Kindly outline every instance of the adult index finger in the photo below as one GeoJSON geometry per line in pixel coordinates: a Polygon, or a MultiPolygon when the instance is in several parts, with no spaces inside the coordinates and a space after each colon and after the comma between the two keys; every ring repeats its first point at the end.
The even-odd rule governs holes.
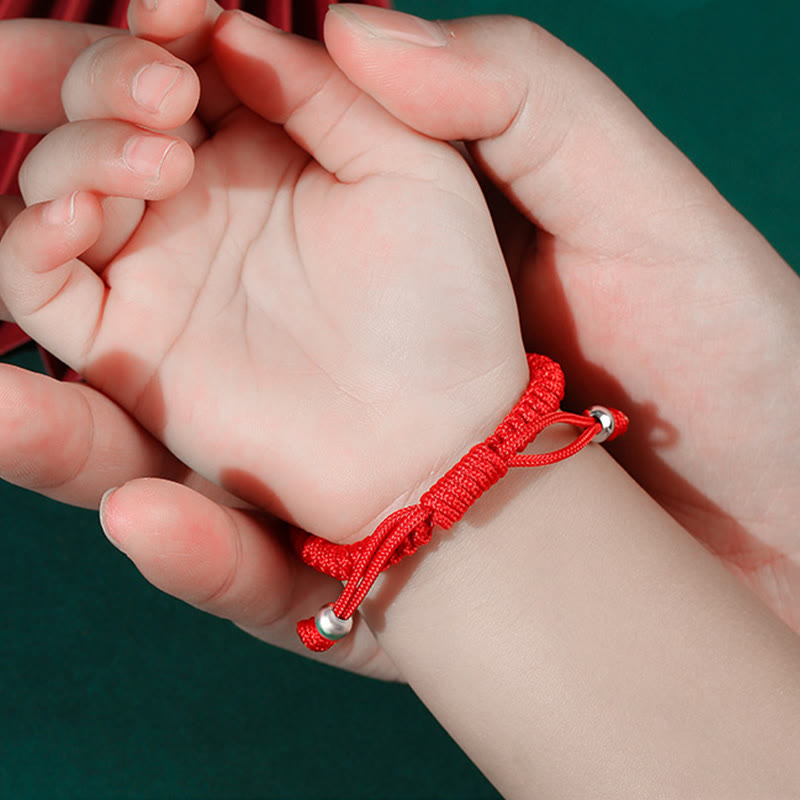
{"type": "Polygon", "coordinates": [[[94,42],[118,31],[110,27],[41,19],[13,19],[0,22],[0,50],[3,54],[3,68],[0,72],[0,129],[33,133],[45,133],[66,121],[61,99],[61,85],[70,67],[80,53],[94,42]]]}

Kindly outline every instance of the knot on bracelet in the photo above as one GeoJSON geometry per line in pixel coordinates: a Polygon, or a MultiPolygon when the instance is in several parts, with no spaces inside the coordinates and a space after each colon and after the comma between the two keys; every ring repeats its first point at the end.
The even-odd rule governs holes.
{"type": "Polygon", "coordinates": [[[298,529],[292,531],[292,544],[301,560],[318,571],[347,583],[337,601],[322,608],[316,617],[301,621],[297,627],[298,634],[309,650],[325,651],[350,630],[353,616],[380,573],[430,541],[434,527],[449,529],[459,520],[481,495],[506,475],[510,467],[545,466],[572,456],[594,439],[604,442],[624,433],[629,421],[621,411],[595,406],[580,415],[558,411],[564,391],[564,376],[559,366],[545,356],[529,355],[530,383],[516,406],[485,441],[474,446],[413,505],[399,509],[385,518],[371,535],[353,544],[338,545],[298,529]],[[520,454],[545,427],[564,422],[582,430],[572,443],[554,452],[531,455],[520,454]]]}
{"type": "Polygon", "coordinates": [[[486,442],[476,445],[420,498],[419,505],[429,512],[430,527],[437,526],[447,530],[460,519],[479,497],[508,472],[508,460],[499,454],[491,437],[486,442]]]}

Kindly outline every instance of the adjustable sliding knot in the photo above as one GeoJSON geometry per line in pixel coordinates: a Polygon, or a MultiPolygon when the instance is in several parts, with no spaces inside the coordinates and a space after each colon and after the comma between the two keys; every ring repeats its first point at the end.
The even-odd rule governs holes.
{"type": "Polygon", "coordinates": [[[545,466],[572,456],[592,441],[608,441],[624,433],[628,425],[628,418],[620,411],[595,405],[581,415],[558,411],[564,392],[564,376],[559,366],[545,356],[529,354],[530,382],[516,406],[485,441],[472,447],[466,455],[422,495],[418,503],[393,512],[365,539],[350,545],[338,545],[297,529],[292,532],[293,547],[301,560],[321,572],[347,583],[338,600],[323,607],[315,617],[301,621],[297,626],[298,635],[309,649],[319,652],[326,650],[350,631],[355,613],[380,573],[430,541],[434,527],[449,529],[459,520],[481,495],[506,475],[510,467],[545,466]],[[531,455],[521,453],[547,426],[565,422],[580,429],[581,433],[572,443],[554,452],[531,455]]]}
{"type": "Polygon", "coordinates": [[[420,498],[419,505],[430,512],[431,524],[446,530],[459,521],[471,505],[487,490],[506,474],[509,468],[508,461],[501,456],[489,441],[475,446],[452,468],[441,478],[420,498]]]}

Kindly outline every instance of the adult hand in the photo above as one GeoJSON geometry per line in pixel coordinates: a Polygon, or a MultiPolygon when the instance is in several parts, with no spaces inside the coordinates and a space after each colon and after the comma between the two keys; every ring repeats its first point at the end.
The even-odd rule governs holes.
{"type": "MultiPolygon", "coordinates": [[[[594,447],[535,482],[511,476],[479,513],[459,522],[458,536],[446,537],[417,561],[415,580],[405,583],[403,566],[381,587],[368,612],[391,652],[412,668],[415,687],[507,796],[527,796],[534,789],[544,794],[578,796],[599,785],[610,796],[655,791],[712,791],[724,783],[727,793],[785,792],[793,777],[780,767],[796,718],[796,638],[756,604],[661,511],[594,447]],[[686,716],[675,698],[689,699],[694,713],[686,716]],[[674,647],[675,641],[692,641],[693,648],[674,647]],[[481,624],[480,646],[476,647],[476,619],[481,624]],[[487,548],[487,527],[495,535],[487,548]],[[763,646],[753,651],[754,636],[763,646]],[[559,535],[572,530],[578,538],[559,535]]],[[[142,493],[142,483],[133,483],[110,496],[105,517],[119,533],[123,493],[142,493]]],[[[240,47],[230,50],[249,56],[240,73],[248,85],[247,61],[262,68],[282,49],[240,47]]],[[[77,195],[75,226],[83,219],[77,195]]],[[[259,92],[255,101],[282,97],[259,92]]],[[[239,565],[252,563],[249,551],[239,565]]]]}
{"type": "Polygon", "coordinates": [[[495,218],[515,283],[526,344],[561,361],[575,389],[569,400],[577,407],[597,396],[629,411],[633,425],[614,451],[627,470],[668,511],[755,589],[788,624],[800,631],[800,465],[794,443],[800,435],[800,423],[794,403],[800,384],[797,354],[800,343],[800,279],[672,144],[666,140],[607,77],[560,41],[526,20],[492,16],[431,24],[396,12],[346,5],[329,14],[325,40],[333,58],[353,82],[415,129],[442,140],[466,140],[480,168],[511,202],[495,202],[495,218]]]}

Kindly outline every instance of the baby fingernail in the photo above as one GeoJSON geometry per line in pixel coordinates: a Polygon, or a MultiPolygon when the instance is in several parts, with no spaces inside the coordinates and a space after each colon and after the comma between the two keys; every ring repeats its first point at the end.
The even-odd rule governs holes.
{"type": "Polygon", "coordinates": [[[45,221],[49,224],[58,226],[71,223],[75,217],[75,199],[78,193],[77,190],[70,195],[57,198],[52,201],[45,207],[43,216],[45,221]]]}
{"type": "Polygon", "coordinates": [[[180,68],[166,64],[154,63],[142,68],[133,79],[132,92],[133,99],[139,106],[152,113],[159,112],[167,96],[176,83],[181,73],[180,68]]]}
{"type": "Polygon", "coordinates": [[[140,0],[140,4],[145,10],[150,11],[156,11],[158,8],[159,0],[140,0]]]}
{"type": "Polygon", "coordinates": [[[386,39],[427,47],[442,47],[448,44],[448,36],[442,25],[408,14],[369,6],[348,4],[346,5],[330,5],[329,10],[351,25],[360,28],[362,32],[375,38],[386,39]]]}
{"type": "Polygon", "coordinates": [[[128,169],[139,176],[151,180],[157,180],[160,176],[161,167],[168,153],[177,142],[176,140],[166,140],[159,136],[137,135],[130,138],[123,149],[123,160],[128,169]]]}

